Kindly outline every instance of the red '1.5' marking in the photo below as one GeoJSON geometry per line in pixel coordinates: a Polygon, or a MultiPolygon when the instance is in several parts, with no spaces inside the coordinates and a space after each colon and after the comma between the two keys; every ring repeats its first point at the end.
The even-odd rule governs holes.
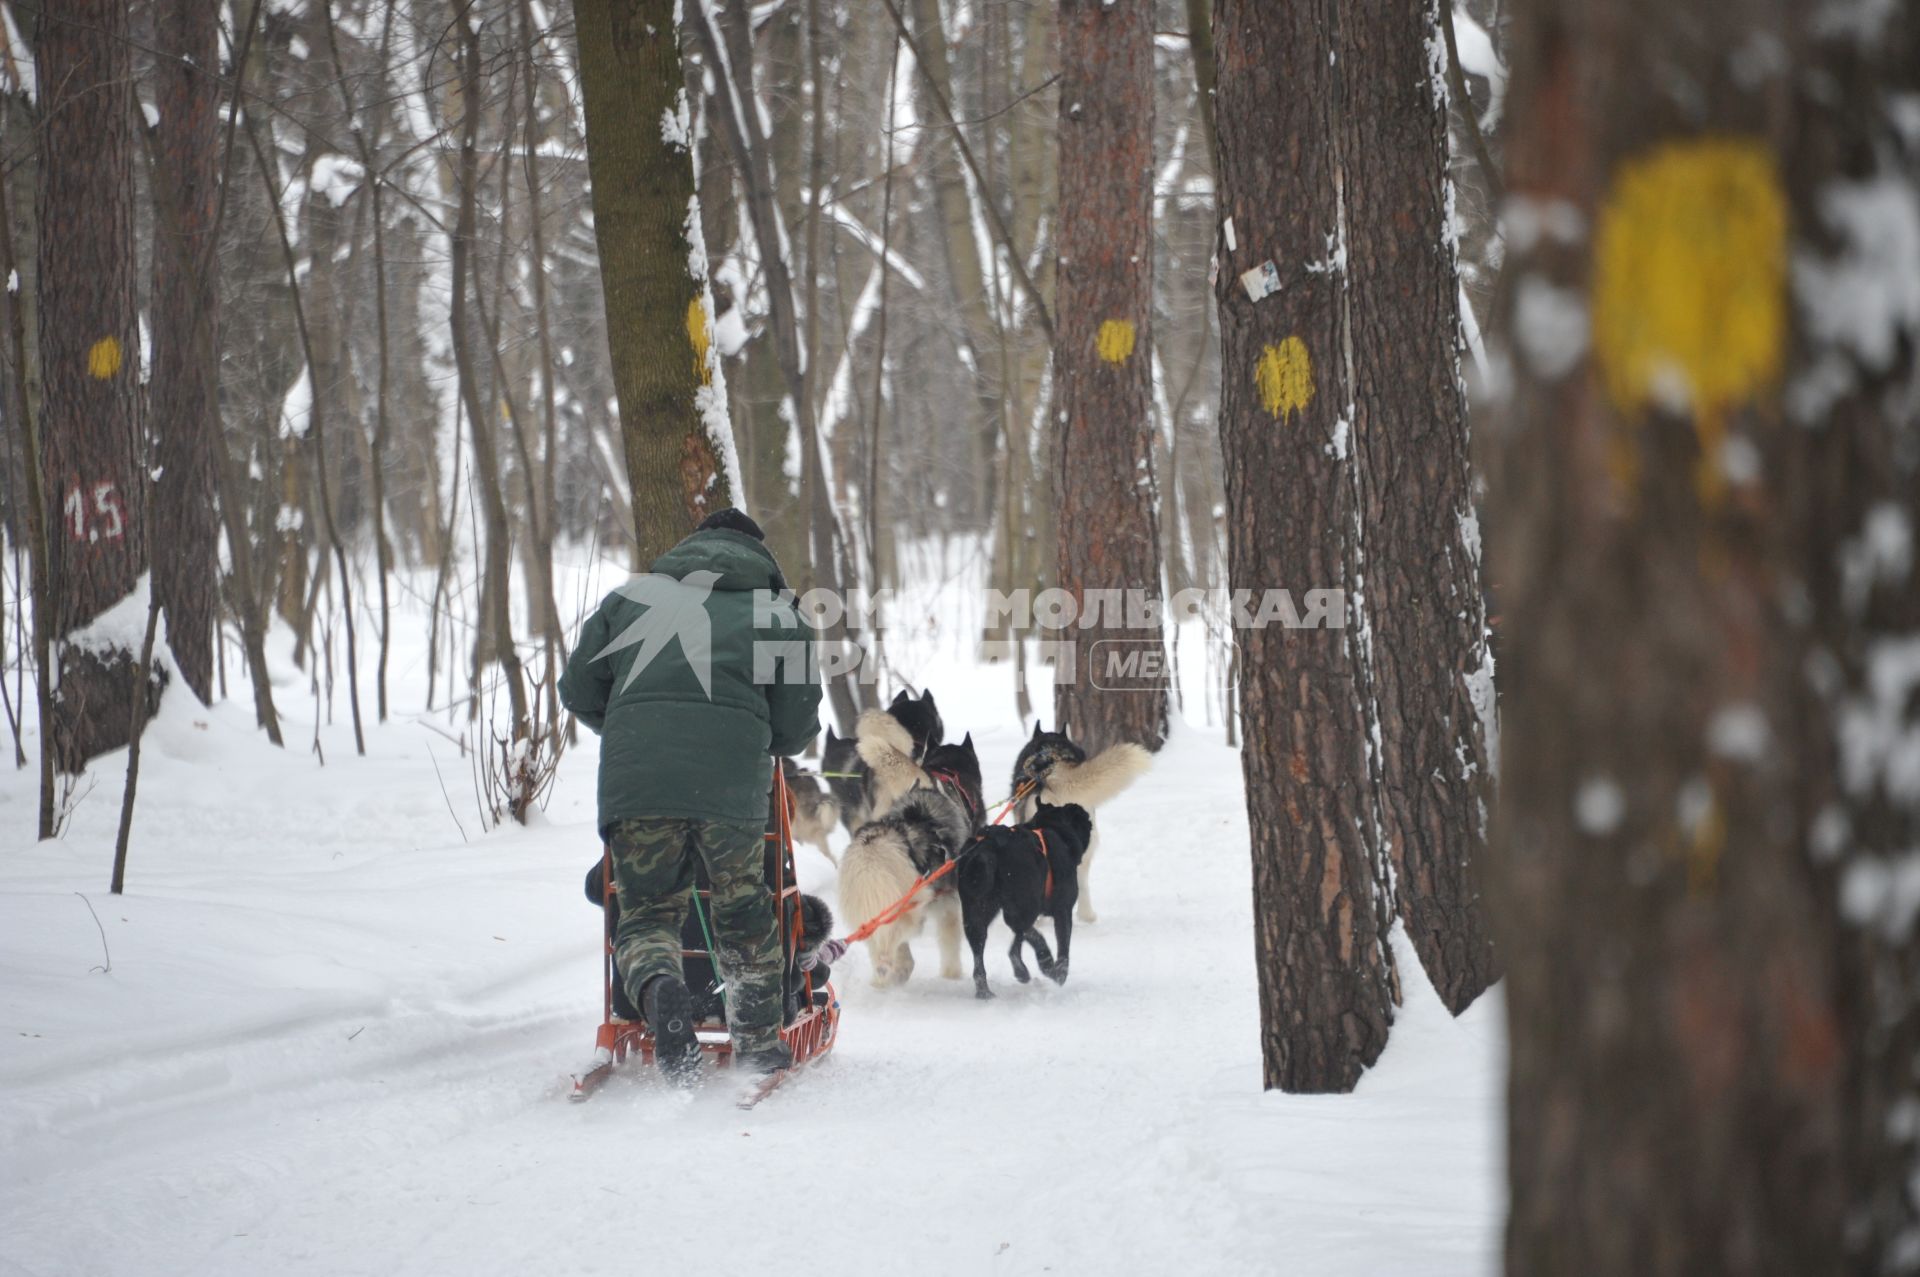
{"type": "Polygon", "coordinates": [[[100,481],[86,487],[78,483],[70,488],[63,504],[64,523],[70,540],[82,543],[120,540],[125,536],[126,524],[123,504],[116,485],[111,481],[100,481]]]}

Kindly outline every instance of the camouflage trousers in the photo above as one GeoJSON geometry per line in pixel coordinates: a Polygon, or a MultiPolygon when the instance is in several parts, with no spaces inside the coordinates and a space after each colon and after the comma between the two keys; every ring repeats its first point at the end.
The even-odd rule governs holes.
{"type": "Polygon", "coordinates": [[[614,823],[607,832],[621,917],[615,936],[615,964],[631,1002],[639,1008],[645,983],[659,974],[682,978],[682,933],[696,880],[696,859],[704,865],[711,888],[708,922],[734,1047],[739,1052],[763,1051],[778,1045],[783,1003],[781,956],[772,892],[764,878],[765,828],[759,824],[672,817],[626,819],[614,823]]]}

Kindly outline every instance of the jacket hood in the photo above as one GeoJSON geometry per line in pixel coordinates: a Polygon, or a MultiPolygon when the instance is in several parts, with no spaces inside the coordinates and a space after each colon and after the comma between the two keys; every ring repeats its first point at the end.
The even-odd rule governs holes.
{"type": "Polygon", "coordinates": [[[679,580],[700,569],[717,573],[719,578],[712,588],[726,591],[781,590],[785,584],[777,562],[765,545],[748,535],[725,529],[711,529],[693,533],[655,560],[649,571],[679,580]]]}

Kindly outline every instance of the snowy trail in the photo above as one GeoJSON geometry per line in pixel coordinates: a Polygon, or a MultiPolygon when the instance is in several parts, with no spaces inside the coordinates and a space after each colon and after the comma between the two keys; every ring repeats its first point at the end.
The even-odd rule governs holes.
{"type": "MultiPolygon", "coordinates": [[[[1102,921],[1077,927],[1070,984],[1015,984],[997,927],[987,957],[997,1001],[938,977],[931,933],[911,984],[872,990],[860,948],[835,970],[846,1013],[833,1056],[749,1115],[733,1110],[724,1086],[687,1099],[628,1069],[585,1106],[564,1102],[562,1075],[588,1053],[597,1012],[596,919],[577,886],[593,850],[591,745],[569,758],[545,824],[491,834],[461,843],[417,728],[397,723],[375,733],[367,763],[259,749],[241,709],[187,710],[173,697],[155,727],[128,897],[104,895],[116,796],[91,798],[63,843],[30,844],[31,775],[0,786],[8,833],[0,872],[0,1273],[593,1273],[711,1260],[726,1272],[766,1266],[951,1272],[1479,1273],[1491,1270],[1498,1243],[1500,1035],[1497,996],[1452,1022],[1403,952],[1408,998],[1384,1061],[1350,1098],[1294,1098],[1259,1094],[1248,875],[1237,757],[1198,733],[1182,733],[1138,787],[1105,811],[1093,886],[1102,921]],[[110,940],[114,970],[102,974],[100,937],[75,891],[87,891],[110,940]]],[[[1019,738],[976,732],[996,797],[1019,738]]],[[[802,882],[831,896],[832,869],[803,848],[802,882]]]]}

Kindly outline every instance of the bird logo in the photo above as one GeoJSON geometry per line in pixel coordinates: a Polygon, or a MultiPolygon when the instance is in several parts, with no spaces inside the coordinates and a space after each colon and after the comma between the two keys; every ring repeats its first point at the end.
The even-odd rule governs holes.
{"type": "Polygon", "coordinates": [[[621,688],[622,693],[671,641],[678,638],[684,657],[708,699],[712,700],[712,632],[706,601],[721,574],[707,570],[696,570],[679,579],[655,573],[636,574],[614,591],[645,610],[602,650],[599,660],[631,647],[638,647],[621,688]]]}

